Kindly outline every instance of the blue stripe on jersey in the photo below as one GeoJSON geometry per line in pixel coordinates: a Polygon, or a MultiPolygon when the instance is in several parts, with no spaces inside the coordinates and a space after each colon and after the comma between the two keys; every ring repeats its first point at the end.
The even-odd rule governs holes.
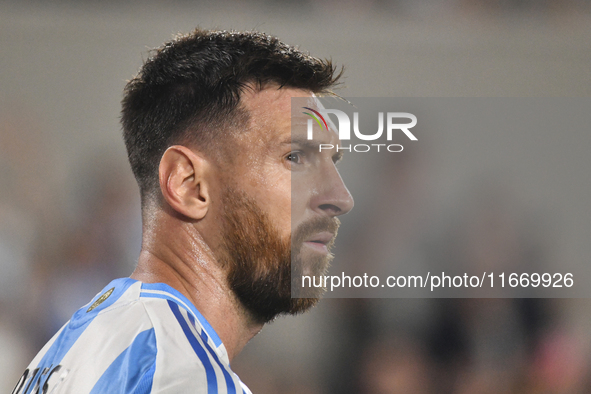
{"type": "Polygon", "coordinates": [[[182,315],[177,304],[169,300],[168,303],[171,310],[175,316],[193,349],[203,365],[205,369],[208,388],[208,394],[218,394],[217,385],[217,381],[214,369],[210,361],[206,352],[192,333],[186,321],[182,315]]]}
{"type": "Polygon", "coordinates": [[[202,327],[206,330],[213,341],[216,347],[222,346],[222,342],[218,335],[210,324],[191,302],[181,293],[175,289],[163,283],[142,283],[142,290],[163,292],[168,294],[143,292],[139,295],[143,297],[160,298],[174,301],[181,304],[183,306],[193,314],[199,321],[202,327]]]}
{"type": "MultiPolygon", "coordinates": [[[[223,373],[227,386],[227,390],[228,394],[236,394],[236,388],[233,380],[229,373],[224,366],[220,361],[216,353],[211,348],[208,343],[208,337],[205,331],[203,329],[201,332],[201,337],[207,350],[211,353],[214,359],[220,367],[223,373]]],[[[193,318],[189,315],[190,320],[193,318]]],[[[194,324],[194,322],[191,323],[194,324]]]]}
{"type": "MultiPolygon", "coordinates": [[[[219,359],[216,352],[212,350],[208,343],[209,338],[205,330],[198,330],[203,341],[207,349],[212,355],[217,363],[220,367],[224,375],[226,382],[227,382],[228,394],[236,394],[236,388],[233,380],[229,373],[219,359]]],[[[195,323],[195,319],[192,314],[188,314],[189,321],[193,327],[197,330],[195,323]]],[[[241,388],[241,394],[243,391],[241,388]]]]}
{"type": "Polygon", "coordinates": [[[154,328],[152,328],[142,332],[136,336],[132,344],[120,354],[106,370],[99,379],[89,394],[94,394],[111,393],[116,392],[122,394],[142,394],[149,393],[151,389],[157,350],[154,328]]]}
{"type": "MultiPolygon", "coordinates": [[[[90,312],[86,313],[86,306],[78,310],[72,317],[43,357],[37,366],[40,371],[60,364],[63,358],[97,315],[102,310],[116,302],[132,284],[138,282],[129,278],[124,278],[115,280],[105,287],[101,293],[94,298],[97,298],[106,291],[113,287],[116,287],[112,294],[102,303],[90,312]]],[[[48,375],[39,374],[39,387],[43,387],[48,375]]],[[[29,394],[36,384],[29,384],[26,391],[22,394],[29,394]]]]}

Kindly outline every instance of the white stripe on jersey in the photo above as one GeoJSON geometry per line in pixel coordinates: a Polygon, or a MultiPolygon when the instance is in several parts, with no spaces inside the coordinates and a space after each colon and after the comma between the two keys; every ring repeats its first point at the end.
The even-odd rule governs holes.
{"type": "Polygon", "coordinates": [[[205,393],[250,394],[250,391],[230,369],[227,352],[214,330],[189,300],[179,292],[163,284],[146,284],[124,277],[112,282],[88,304],[76,312],[68,323],[54,336],[34,359],[15,387],[13,394],[45,393],[49,394],[72,393],[80,394],[121,393],[125,394],[162,393],[205,393]]]}

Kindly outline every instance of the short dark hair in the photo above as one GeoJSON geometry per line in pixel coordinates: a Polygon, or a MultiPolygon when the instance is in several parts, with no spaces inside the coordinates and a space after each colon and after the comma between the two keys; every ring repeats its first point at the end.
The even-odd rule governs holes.
{"type": "Polygon", "coordinates": [[[178,37],[152,52],[152,56],[144,63],[137,76],[127,83],[122,102],[122,119],[123,133],[130,163],[139,186],[143,205],[147,198],[159,189],[158,168],[162,154],[171,145],[190,142],[202,149],[207,150],[216,135],[232,126],[243,125],[247,115],[239,107],[241,92],[249,86],[260,90],[269,84],[307,90],[316,93],[329,93],[342,74],[342,70],[338,73],[330,60],[323,60],[316,58],[282,42],[278,38],[257,32],[211,31],[197,29],[191,33],[178,37]]]}

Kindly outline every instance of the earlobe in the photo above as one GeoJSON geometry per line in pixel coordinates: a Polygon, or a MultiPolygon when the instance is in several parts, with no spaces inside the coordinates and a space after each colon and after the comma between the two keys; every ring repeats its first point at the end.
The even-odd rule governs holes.
{"type": "Polygon", "coordinates": [[[165,201],[177,212],[193,220],[201,220],[206,214],[210,204],[209,191],[209,186],[206,180],[206,174],[210,169],[210,165],[206,158],[199,154],[184,146],[176,145],[168,148],[161,158],[159,169],[159,179],[161,191],[165,201]]]}

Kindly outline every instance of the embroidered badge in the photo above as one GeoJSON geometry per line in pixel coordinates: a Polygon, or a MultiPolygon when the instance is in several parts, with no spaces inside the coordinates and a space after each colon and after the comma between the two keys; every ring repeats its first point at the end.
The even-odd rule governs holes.
{"type": "Polygon", "coordinates": [[[115,288],[113,287],[100,296],[89,308],[87,311],[87,313],[93,310],[94,309],[106,300],[113,292],[115,288]]]}

